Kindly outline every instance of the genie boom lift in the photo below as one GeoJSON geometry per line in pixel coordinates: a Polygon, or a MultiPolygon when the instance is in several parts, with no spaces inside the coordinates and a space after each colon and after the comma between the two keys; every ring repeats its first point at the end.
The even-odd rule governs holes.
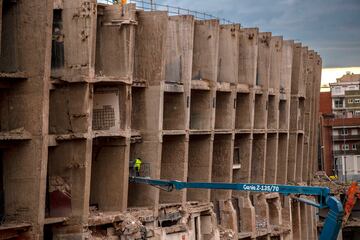
{"type": "Polygon", "coordinates": [[[239,183],[192,182],[186,182],[171,180],[164,180],[152,179],[145,177],[130,177],[129,179],[130,183],[145,184],[153,186],[169,192],[174,190],[191,189],[208,189],[229,190],[255,192],[269,192],[278,193],[284,195],[310,195],[319,197],[319,203],[303,198],[296,198],[296,200],[320,209],[328,208],[329,210],[322,230],[320,235],[319,240],[336,240],[338,236],[342,224],[342,220],[344,213],[342,203],[335,197],[330,195],[330,189],[326,187],[300,186],[287,185],[269,184],[239,183]]]}

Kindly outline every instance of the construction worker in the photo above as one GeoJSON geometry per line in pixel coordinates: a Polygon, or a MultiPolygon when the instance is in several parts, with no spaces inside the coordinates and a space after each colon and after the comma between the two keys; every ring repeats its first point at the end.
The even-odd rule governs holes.
{"type": "Polygon", "coordinates": [[[333,175],[329,177],[332,181],[333,179],[333,181],[338,179],[338,176],[337,175],[333,175]]]}
{"type": "Polygon", "coordinates": [[[133,165],[136,176],[140,176],[140,173],[142,161],[141,158],[136,158],[134,162],[134,165],[133,165]]]}

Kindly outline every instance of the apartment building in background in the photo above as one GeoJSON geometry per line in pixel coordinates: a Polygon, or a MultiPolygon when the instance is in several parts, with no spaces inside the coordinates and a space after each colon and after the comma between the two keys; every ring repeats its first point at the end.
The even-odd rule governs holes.
{"type": "Polygon", "coordinates": [[[322,168],[326,171],[328,175],[338,175],[341,180],[348,181],[360,180],[360,149],[359,145],[360,141],[360,92],[359,88],[360,80],[360,74],[351,74],[349,73],[338,79],[336,83],[330,83],[331,93],[321,93],[320,104],[322,106],[320,110],[321,114],[320,120],[321,134],[320,141],[321,145],[321,162],[322,168]],[[331,112],[329,107],[331,102],[331,112]]]}

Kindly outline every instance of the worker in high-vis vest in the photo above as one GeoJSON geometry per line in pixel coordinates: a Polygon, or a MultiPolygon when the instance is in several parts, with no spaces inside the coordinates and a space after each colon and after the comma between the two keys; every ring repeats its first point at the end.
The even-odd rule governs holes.
{"type": "Polygon", "coordinates": [[[134,163],[134,168],[136,176],[140,176],[140,173],[142,161],[141,158],[136,158],[135,162],[134,163]]]}

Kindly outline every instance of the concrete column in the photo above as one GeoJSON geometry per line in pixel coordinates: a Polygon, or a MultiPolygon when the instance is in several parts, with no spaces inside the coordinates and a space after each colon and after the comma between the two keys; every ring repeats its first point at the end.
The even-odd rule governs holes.
{"type": "Polygon", "coordinates": [[[304,135],[301,133],[300,132],[297,136],[297,147],[296,154],[297,152],[296,159],[295,174],[295,178],[296,182],[302,182],[303,164],[303,159],[304,141],[304,135]]]}
{"type": "Polygon", "coordinates": [[[270,32],[263,32],[258,34],[258,57],[257,70],[257,74],[256,85],[261,87],[264,91],[269,89],[270,71],[271,54],[270,50],[271,34],[270,32]]]}
{"type": "Polygon", "coordinates": [[[80,0],[78,1],[64,1],[63,5],[62,16],[64,40],[64,68],[52,69],[52,76],[59,78],[65,81],[73,82],[86,81],[93,81],[95,76],[95,64],[96,42],[96,30],[97,12],[96,1],[94,0],[88,1],[80,0]]]}
{"type": "MultiPolygon", "coordinates": [[[[0,6],[2,13],[0,18],[2,45],[0,60],[0,71],[4,77],[0,81],[11,83],[7,89],[0,88],[0,134],[3,136],[0,141],[2,146],[0,159],[2,166],[1,172],[3,193],[5,223],[9,221],[9,215],[16,222],[30,222],[32,226],[29,232],[24,234],[31,239],[41,239],[43,235],[43,227],[45,215],[45,202],[48,147],[49,88],[51,52],[50,44],[51,38],[52,1],[29,1],[5,2],[1,1],[0,6]],[[23,81],[17,82],[16,76],[21,72],[23,81]],[[33,9],[37,9],[38,16],[33,14],[33,9]],[[9,79],[5,76],[10,72],[9,79]],[[34,36],[34,32],[39,33],[34,36]],[[31,55],[31,61],[28,60],[31,55]]],[[[21,233],[19,237],[24,237],[21,233]]]]}
{"type": "Polygon", "coordinates": [[[239,69],[239,46],[240,24],[231,24],[227,25],[220,25],[219,38],[219,48],[218,71],[218,75],[217,82],[225,82],[232,83],[236,84],[238,82],[239,72],[238,67],[239,69]]]}
{"type": "Polygon", "coordinates": [[[270,42],[270,49],[271,55],[270,66],[270,74],[269,91],[271,92],[278,93],[280,89],[281,76],[282,66],[282,60],[283,42],[283,38],[280,36],[272,36],[270,42]]]}
{"type": "Polygon", "coordinates": [[[291,206],[291,213],[292,225],[293,239],[296,240],[302,240],[302,231],[301,220],[300,203],[298,202],[292,202],[291,206]]]}
{"type": "MultiPolygon", "coordinates": [[[[212,177],[211,182],[225,182],[232,183],[232,174],[234,146],[233,134],[215,134],[214,139],[213,148],[212,177]]],[[[211,199],[215,207],[215,211],[219,213],[219,220],[221,225],[227,228],[233,229],[237,235],[238,229],[236,218],[236,213],[231,200],[231,190],[211,190],[211,199]]]]}
{"type": "MultiPolygon", "coordinates": [[[[237,183],[245,183],[250,182],[251,173],[252,155],[252,134],[248,133],[244,134],[235,134],[234,153],[233,176],[232,182],[237,183]]],[[[235,200],[236,204],[239,224],[238,225],[240,232],[246,232],[251,234],[251,235],[255,234],[255,210],[250,200],[248,192],[233,191],[232,195],[235,200]]]]}
{"type": "Polygon", "coordinates": [[[268,133],[267,135],[266,150],[265,171],[265,183],[269,184],[273,184],[277,183],[276,181],[278,173],[277,171],[278,167],[278,140],[279,136],[278,133],[268,133]]]}
{"type": "Polygon", "coordinates": [[[289,170],[288,166],[289,166],[288,160],[289,142],[289,134],[287,133],[279,133],[278,136],[278,149],[277,162],[277,166],[276,183],[279,184],[286,184],[288,179],[287,180],[287,175],[289,170]]]}
{"type": "Polygon", "coordinates": [[[135,44],[134,82],[139,83],[146,83],[152,86],[154,85],[158,86],[165,78],[165,66],[166,46],[168,23],[168,17],[167,12],[155,11],[154,12],[138,11],[137,16],[138,26],[136,27],[135,44]]]}
{"type": "MultiPolygon", "coordinates": [[[[187,161],[188,145],[185,138],[185,135],[178,135],[174,136],[171,135],[167,136],[163,136],[162,149],[161,174],[161,179],[169,179],[173,180],[186,181],[187,168],[188,166],[187,161]]],[[[172,192],[160,191],[160,203],[181,203],[186,201],[186,191],[176,191],[172,192]]]]}
{"type": "Polygon", "coordinates": [[[308,237],[310,229],[309,230],[310,225],[308,221],[308,215],[307,206],[303,203],[299,203],[300,205],[301,223],[301,235],[303,239],[309,239],[308,237]]]}
{"type": "Polygon", "coordinates": [[[294,44],[293,41],[283,41],[282,55],[282,59],[280,79],[280,92],[279,115],[279,129],[284,130],[289,129],[290,118],[291,82],[292,69],[293,57],[293,48],[294,44]]]}
{"type": "Polygon", "coordinates": [[[257,68],[258,50],[258,34],[259,30],[256,28],[240,28],[239,41],[239,76],[238,81],[239,79],[239,84],[245,84],[251,87],[256,85],[257,68]]]}
{"type": "Polygon", "coordinates": [[[129,4],[125,5],[112,5],[98,6],[99,15],[97,19],[96,53],[95,70],[97,81],[101,80],[106,81],[121,80],[128,83],[132,81],[133,76],[134,58],[135,32],[136,10],[135,4],[129,4]]]}
{"type": "Polygon", "coordinates": [[[195,20],[194,39],[193,65],[192,72],[192,80],[203,80],[212,81],[216,82],[218,74],[218,65],[219,43],[219,30],[220,28],[218,20],[195,20]]]}
{"type": "MultiPolygon", "coordinates": [[[[189,144],[188,169],[188,178],[187,178],[189,182],[211,182],[212,163],[212,159],[213,143],[212,135],[204,134],[194,134],[190,135],[189,144]]],[[[210,190],[206,189],[187,189],[187,200],[191,201],[210,202],[210,190]]]]}
{"type": "Polygon", "coordinates": [[[289,139],[288,152],[288,162],[287,181],[290,182],[295,182],[296,167],[297,151],[297,142],[298,140],[297,133],[290,133],[289,139]]]}
{"type": "MultiPolygon", "coordinates": [[[[131,156],[142,158],[144,164],[148,164],[150,168],[150,177],[157,179],[161,177],[162,145],[163,114],[164,112],[164,83],[166,75],[166,42],[168,34],[168,17],[167,12],[156,11],[152,12],[138,11],[137,16],[138,26],[136,27],[135,46],[134,73],[134,86],[140,86],[138,89],[133,87],[132,96],[132,104],[133,108],[132,115],[132,129],[137,129],[141,134],[142,140],[141,144],[132,144],[131,156]]],[[[159,199],[159,190],[150,186],[135,184],[129,185],[129,203],[132,206],[154,206],[156,210],[159,199]]]]}
{"type": "Polygon", "coordinates": [[[307,69],[306,88],[305,111],[305,118],[304,122],[305,126],[304,153],[303,170],[303,181],[308,181],[310,176],[308,166],[311,156],[312,158],[312,153],[311,148],[309,144],[312,144],[313,140],[313,120],[314,114],[313,110],[314,106],[314,90],[315,86],[313,81],[314,77],[313,73],[314,69],[314,51],[310,51],[308,55],[308,59],[306,67],[307,69]]]}

